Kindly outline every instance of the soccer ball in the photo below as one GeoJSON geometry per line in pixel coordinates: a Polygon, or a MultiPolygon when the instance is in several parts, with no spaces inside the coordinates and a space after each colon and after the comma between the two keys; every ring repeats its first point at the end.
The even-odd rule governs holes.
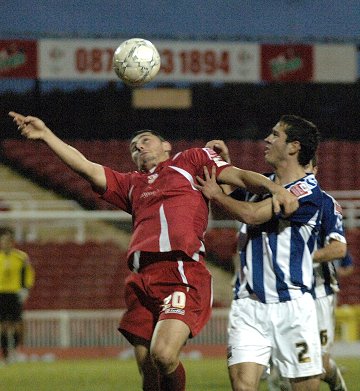
{"type": "Polygon", "coordinates": [[[133,38],[123,42],[114,52],[113,61],[113,68],[117,76],[125,83],[130,86],[140,86],[154,79],[160,68],[160,56],[155,46],[150,41],[140,38],[133,38]]]}

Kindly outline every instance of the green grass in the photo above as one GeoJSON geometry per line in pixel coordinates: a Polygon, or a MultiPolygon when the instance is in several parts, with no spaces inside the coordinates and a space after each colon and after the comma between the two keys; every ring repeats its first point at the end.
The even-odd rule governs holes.
{"type": "MultiPolygon", "coordinates": [[[[112,359],[97,360],[57,361],[49,363],[45,362],[19,363],[0,368],[0,391],[129,391],[141,390],[140,381],[135,362],[131,360],[123,361],[112,359]]],[[[187,373],[187,391],[229,391],[230,387],[227,375],[226,361],[222,359],[202,359],[197,361],[183,360],[187,373]]],[[[360,387],[360,358],[348,359],[336,359],[340,367],[344,368],[344,376],[348,386],[348,391],[358,391],[360,387]]],[[[262,382],[260,390],[264,391],[267,389],[266,384],[262,382]]],[[[321,391],[329,390],[325,385],[321,385],[321,391]]]]}

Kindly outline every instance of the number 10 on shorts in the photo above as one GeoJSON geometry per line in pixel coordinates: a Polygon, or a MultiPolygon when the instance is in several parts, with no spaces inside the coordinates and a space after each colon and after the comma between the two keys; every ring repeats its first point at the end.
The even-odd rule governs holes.
{"type": "Polygon", "coordinates": [[[163,300],[162,309],[165,313],[174,313],[174,312],[183,314],[186,303],[186,296],[184,292],[179,291],[174,292],[163,300]]]}

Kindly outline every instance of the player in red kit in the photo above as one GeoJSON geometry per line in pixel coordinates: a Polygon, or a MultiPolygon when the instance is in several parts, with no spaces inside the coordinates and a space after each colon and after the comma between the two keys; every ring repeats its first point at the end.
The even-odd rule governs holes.
{"type": "MultiPolygon", "coordinates": [[[[210,317],[212,300],[211,277],[204,263],[204,236],[208,221],[208,204],[200,191],[195,186],[196,176],[203,176],[205,166],[210,173],[216,171],[217,181],[240,187],[246,187],[255,192],[272,192],[274,212],[292,213],[298,206],[296,198],[284,189],[257,173],[236,168],[225,162],[212,149],[202,148],[189,149],[170,158],[171,144],[154,131],[144,130],[134,135],[130,144],[130,153],[139,171],[121,173],[88,160],[78,151],[62,141],[38,118],[10,112],[22,135],[29,139],[38,139],[44,142],[71,168],[90,182],[93,188],[105,200],[133,215],[133,233],[128,252],[128,264],[133,273],[127,278],[125,295],[127,310],[121,320],[119,329],[134,347],[136,358],[143,381],[143,390],[162,391],[185,391],[185,371],[179,359],[181,350],[188,338],[197,335],[210,317]]],[[[244,203],[244,221],[250,224],[258,206],[254,203],[244,203]]]]}

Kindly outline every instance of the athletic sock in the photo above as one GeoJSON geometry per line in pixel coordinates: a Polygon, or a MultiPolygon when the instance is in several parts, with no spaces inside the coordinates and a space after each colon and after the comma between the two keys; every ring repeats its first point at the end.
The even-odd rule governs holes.
{"type": "Polygon", "coordinates": [[[161,391],[160,382],[161,377],[158,370],[154,371],[152,371],[145,376],[143,374],[143,386],[142,390],[145,391],[161,391]]]}
{"type": "Polygon", "coordinates": [[[145,391],[156,391],[160,390],[159,385],[160,384],[155,381],[150,384],[143,384],[143,386],[142,390],[145,391]]]}
{"type": "Polygon", "coordinates": [[[179,364],[175,371],[167,375],[163,375],[161,379],[161,386],[160,390],[163,391],[185,391],[186,376],[184,368],[181,362],[179,362],[179,364]]]}
{"type": "Polygon", "coordinates": [[[1,347],[3,356],[6,361],[7,359],[9,354],[8,343],[8,337],[6,331],[5,333],[1,333],[1,347]]]}
{"type": "Polygon", "coordinates": [[[331,391],[347,391],[347,388],[344,380],[341,373],[334,360],[330,359],[330,373],[325,376],[324,381],[328,384],[331,391]]]}

